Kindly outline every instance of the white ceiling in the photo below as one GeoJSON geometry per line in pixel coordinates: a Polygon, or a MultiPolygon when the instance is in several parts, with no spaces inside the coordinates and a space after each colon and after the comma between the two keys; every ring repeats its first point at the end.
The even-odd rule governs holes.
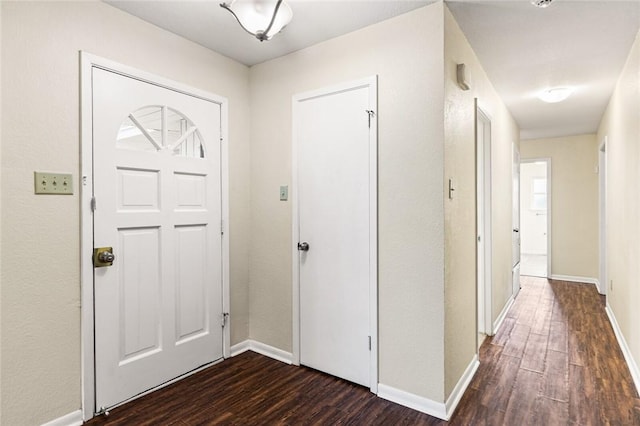
{"type": "Polygon", "coordinates": [[[640,26],[640,1],[594,0],[588,1],[556,0],[547,9],[540,9],[531,5],[529,0],[495,1],[461,1],[451,0],[446,3],[472,46],[490,79],[521,128],[521,138],[526,139],[595,133],[640,26]],[[546,104],[535,97],[543,88],[566,86],[575,88],[573,95],[565,101],[557,104],[546,104]]]}
{"type": "MultiPolygon", "coordinates": [[[[446,0],[447,4],[472,46],[494,86],[520,126],[522,139],[562,136],[595,132],[640,25],[640,0],[627,1],[615,0],[557,0],[547,9],[534,8],[528,0],[446,0]],[[574,94],[565,102],[547,105],[536,98],[535,94],[546,87],[569,86],[575,88],[574,94]]],[[[426,5],[435,0],[289,0],[295,17],[283,32],[269,41],[261,43],[243,31],[228,12],[219,7],[220,1],[182,1],[106,0],[109,4],[247,65],[257,64],[321,42],[426,5]]]]}
{"type": "Polygon", "coordinates": [[[242,30],[232,15],[219,6],[224,0],[168,0],[103,0],[111,5],[235,60],[249,66],[273,59],[338,36],[393,17],[434,2],[436,0],[286,0],[293,10],[293,20],[282,32],[266,42],[261,42],[242,30]]]}

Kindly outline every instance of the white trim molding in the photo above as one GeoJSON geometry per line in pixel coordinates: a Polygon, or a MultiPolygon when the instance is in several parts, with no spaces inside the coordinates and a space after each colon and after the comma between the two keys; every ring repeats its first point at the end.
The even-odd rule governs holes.
{"type": "Polygon", "coordinates": [[[60,417],[43,424],[41,426],[78,426],[83,424],[83,418],[81,410],[77,410],[60,417]]]}
{"type": "Polygon", "coordinates": [[[493,324],[493,335],[495,335],[496,334],[503,323],[506,316],[508,312],[512,306],[515,300],[512,295],[505,305],[499,316],[497,318],[493,324]]]}
{"type": "Polygon", "coordinates": [[[231,346],[231,357],[236,356],[248,351],[252,351],[278,361],[288,364],[292,364],[293,355],[291,353],[260,342],[249,339],[231,346]]]}
{"type": "Polygon", "coordinates": [[[446,407],[445,403],[435,401],[380,383],[378,386],[378,391],[377,396],[381,398],[398,404],[424,413],[438,418],[444,420],[448,420],[446,407]]]}
{"type": "Polygon", "coordinates": [[[629,348],[615,316],[608,302],[606,303],[606,312],[613,329],[619,345],[629,369],[637,391],[640,395],[640,369],[629,348]]]}
{"type": "MultiPolygon", "coordinates": [[[[445,405],[446,411],[446,420],[449,420],[455,411],[456,408],[480,365],[477,353],[473,358],[446,401],[445,405]]],[[[513,302],[513,297],[508,305],[509,307],[513,302]]],[[[496,327],[493,331],[497,331],[496,327]]]]}
{"type": "Polygon", "coordinates": [[[600,280],[595,278],[593,284],[595,285],[598,292],[602,295],[606,295],[606,285],[604,289],[602,287],[601,289],[600,280]]]}
{"type": "Polygon", "coordinates": [[[251,350],[250,345],[250,340],[245,340],[232,346],[231,345],[230,353],[230,357],[234,357],[243,353],[247,351],[251,350]]]}
{"type": "Polygon", "coordinates": [[[450,419],[480,365],[477,354],[476,353],[444,404],[380,383],[378,386],[378,397],[441,419],[447,421],[450,419]]]}
{"type": "Polygon", "coordinates": [[[572,282],[579,283],[588,284],[592,284],[599,288],[599,284],[598,279],[590,277],[563,275],[554,274],[550,276],[550,279],[555,280],[572,282]]]}

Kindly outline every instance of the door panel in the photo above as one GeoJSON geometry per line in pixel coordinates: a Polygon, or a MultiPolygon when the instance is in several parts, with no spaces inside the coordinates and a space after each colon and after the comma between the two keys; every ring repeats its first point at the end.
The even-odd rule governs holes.
{"type": "Polygon", "coordinates": [[[370,185],[375,185],[370,179],[370,132],[366,110],[371,109],[370,88],[366,86],[315,97],[297,103],[296,108],[298,151],[298,208],[300,241],[309,242],[309,251],[300,251],[300,363],[366,386],[370,385],[370,352],[369,347],[370,325],[370,244],[376,244],[370,240],[370,185]]]}
{"type": "Polygon", "coordinates": [[[112,247],[115,257],[114,266],[95,268],[95,322],[96,408],[110,407],[199,367],[222,357],[222,269],[220,151],[220,105],[108,71],[93,68],[94,195],[97,203],[94,218],[94,247],[112,247]]]}

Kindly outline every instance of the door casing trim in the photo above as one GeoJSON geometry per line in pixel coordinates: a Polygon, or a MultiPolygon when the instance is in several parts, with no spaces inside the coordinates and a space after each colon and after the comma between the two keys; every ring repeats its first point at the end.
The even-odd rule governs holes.
{"type": "MultiPolygon", "coordinates": [[[[494,336],[493,322],[493,233],[492,179],[493,175],[492,168],[492,118],[482,106],[476,97],[474,101],[475,106],[474,110],[475,156],[475,179],[478,180],[478,156],[482,156],[483,170],[483,192],[479,194],[476,183],[475,199],[477,204],[481,194],[483,199],[483,224],[482,235],[484,239],[481,243],[484,253],[484,292],[483,309],[484,329],[480,330],[479,320],[480,316],[479,295],[479,270],[478,265],[479,261],[478,246],[476,245],[476,329],[477,340],[481,332],[489,336],[494,336]],[[489,135],[488,139],[483,135],[481,153],[478,145],[479,137],[478,120],[481,120],[489,125],[489,135]]],[[[476,205],[476,238],[479,233],[477,211],[478,209],[476,205]]],[[[481,342],[477,341],[476,348],[478,348],[481,342]]]]}
{"type": "Polygon", "coordinates": [[[377,200],[378,193],[377,163],[377,75],[346,82],[332,86],[297,94],[292,97],[292,189],[291,193],[292,209],[292,243],[291,247],[292,255],[292,363],[300,366],[300,296],[299,253],[297,249],[299,238],[298,179],[297,175],[298,167],[297,155],[299,142],[296,135],[297,116],[296,111],[297,103],[317,97],[367,87],[369,88],[369,109],[375,112],[370,118],[369,147],[369,234],[370,238],[369,267],[369,332],[371,336],[370,367],[370,391],[377,394],[378,388],[378,238],[377,231],[378,227],[377,200]]]}
{"type": "MultiPolygon", "coordinates": [[[[81,177],[80,188],[80,201],[81,235],[80,243],[81,275],[81,377],[82,409],[83,419],[87,420],[93,417],[96,409],[95,405],[94,300],[93,284],[94,274],[92,261],[93,239],[93,216],[91,208],[91,201],[93,194],[93,151],[92,68],[98,68],[198,98],[219,104],[221,108],[221,187],[223,231],[222,240],[222,312],[230,312],[229,283],[230,270],[229,255],[229,177],[228,150],[229,141],[228,132],[228,100],[223,97],[168,79],[85,52],[80,50],[80,173],[81,177]]],[[[230,325],[223,329],[223,357],[227,359],[230,355],[230,325]]]]}
{"type": "Polygon", "coordinates": [[[598,290],[600,294],[607,295],[608,291],[607,266],[607,247],[606,243],[607,235],[607,217],[606,213],[607,205],[607,161],[608,156],[607,152],[608,138],[606,134],[603,138],[598,151],[599,164],[598,168],[599,202],[599,263],[598,290]]]}

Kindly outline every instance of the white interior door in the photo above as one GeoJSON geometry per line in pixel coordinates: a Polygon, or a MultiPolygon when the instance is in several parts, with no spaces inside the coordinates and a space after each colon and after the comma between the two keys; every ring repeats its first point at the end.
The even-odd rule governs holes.
{"type": "Polygon", "coordinates": [[[520,289],[520,257],[521,250],[520,213],[520,156],[519,149],[515,141],[512,145],[513,162],[512,167],[512,265],[513,269],[512,280],[512,294],[515,299],[520,289]]]}
{"type": "Polygon", "coordinates": [[[112,72],[93,68],[93,148],[95,209],[94,214],[94,247],[112,247],[115,258],[112,266],[96,267],[94,271],[96,408],[107,408],[222,357],[222,269],[221,218],[220,105],[112,72]]]}
{"type": "Polygon", "coordinates": [[[299,252],[300,363],[365,386],[371,386],[371,372],[378,367],[372,362],[371,349],[375,342],[375,315],[376,269],[376,238],[375,119],[367,111],[373,111],[375,104],[375,80],[364,84],[342,87],[338,90],[327,90],[294,99],[295,116],[294,129],[297,147],[297,208],[299,241],[304,245],[299,252]]]}

